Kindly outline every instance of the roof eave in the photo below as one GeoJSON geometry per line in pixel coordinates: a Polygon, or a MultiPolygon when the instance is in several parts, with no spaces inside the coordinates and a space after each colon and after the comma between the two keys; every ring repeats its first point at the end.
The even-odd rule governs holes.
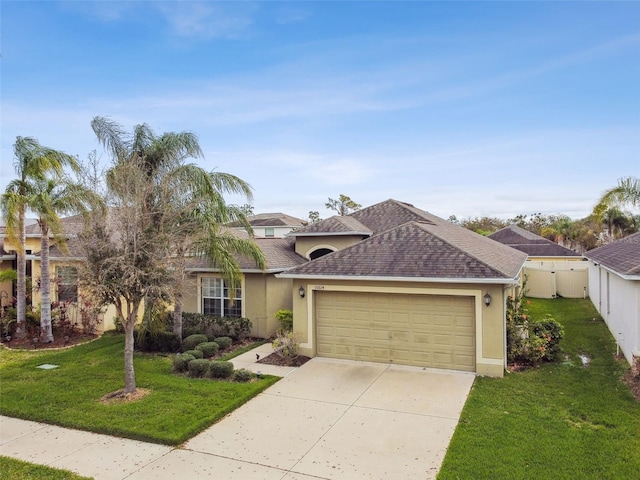
{"type": "Polygon", "coordinates": [[[334,275],[309,275],[289,273],[284,272],[275,276],[278,278],[285,278],[315,280],[362,281],[379,281],[402,282],[437,283],[450,283],[463,284],[467,283],[482,284],[513,284],[519,282],[519,277],[509,278],[459,278],[437,277],[398,277],[376,276],[356,276],[334,275]]]}
{"type": "Polygon", "coordinates": [[[286,236],[291,237],[306,237],[329,236],[372,236],[373,234],[372,232],[350,231],[348,232],[317,232],[303,233],[291,232],[286,236]]]}

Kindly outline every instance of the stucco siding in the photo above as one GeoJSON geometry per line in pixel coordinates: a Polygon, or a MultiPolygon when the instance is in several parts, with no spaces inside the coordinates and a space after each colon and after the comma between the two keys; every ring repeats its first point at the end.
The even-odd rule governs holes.
{"type": "Polygon", "coordinates": [[[309,258],[309,254],[313,251],[319,248],[327,248],[335,251],[344,249],[361,241],[363,236],[356,236],[346,235],[344,236],[319,236],[297,237],[296,240],[295,249],[296,253],[306,258],[309,258]]]}

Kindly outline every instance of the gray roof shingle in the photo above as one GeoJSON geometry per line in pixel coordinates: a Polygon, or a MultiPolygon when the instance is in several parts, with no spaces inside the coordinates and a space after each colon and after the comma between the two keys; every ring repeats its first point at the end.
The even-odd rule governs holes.
{"type": "MultiPolygon", "coordinates": [[[[282,275],[304,277],[326,276],[330,277],[432,279],[481,280],[495,279],[507,281],[516,278],[526,258],[524,254],[443,220],[436,225],[433,221],[425,222],[410,221],[376,235],[347,248],[324,256],[296,268],[282,275]]],[[[387,215],[393,216],[399,212],[395,208],[387,209],[387,215]]],[[[393,223],[390,218],[388,222],[380,221],[380,225],[393,223]]]]}
{"type": "Polygon", "coordinates": [[[488,236],[491,239],[527,253],[531,257],[579,257],[581,254],[553,242],[545,238],[535,234],[515,225],[510,225],[488,236]]]}
{"type": "Polygon", "coordinates": [[[340,235],[358,235],[369,236],[373,233],[371,229],[361,223],[356,219],[351,216],[333,216],[318,222],[312,223],[302,228],[288,234],[293,237],[300,236],[340,235]]]}
{"type": "Polygon", "coordinates": [[[614,242],[589,251],[584,254],[585,257],[621,275],[635,277],[640,281],[640,231],[614,242]]]}

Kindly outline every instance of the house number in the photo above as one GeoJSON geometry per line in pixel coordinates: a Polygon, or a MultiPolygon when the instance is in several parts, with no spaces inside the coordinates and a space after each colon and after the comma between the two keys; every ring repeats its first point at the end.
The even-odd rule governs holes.
{"type": "Polygon", "coordinates": [[[315,285],[314,288],[314,290],[324,290],[324,285],[315,285]]]}

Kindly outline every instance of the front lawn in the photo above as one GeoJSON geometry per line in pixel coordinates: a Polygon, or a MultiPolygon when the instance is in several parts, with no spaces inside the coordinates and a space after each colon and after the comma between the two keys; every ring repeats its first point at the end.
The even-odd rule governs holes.
{"type": "Polygon", "coordinates": [[[56,469],[45,466],[33,464],[8,457],[0,456],[0,472],[2,472],[2,478],[14,480],[34,480],[38,479],[55,480],[89,480],[88,477],[84,477],[73,473],[67,470],[56,469]]]}
{"type": "Polygon", "coordinates": [[[527,311],[533,318],[541,318],[548,312],[565,327],[565,338],[561,344],[568,357],[565,361],[518,373],[507,373],[503,379],[477,377],[438,476],[438,480],[455,479],[594,479],[640,478],[640,403],[635,400],[620,378],[629,365],[615,359],[616,350],[614,340],[588,299],[560,299],[549,300],[532,299],[527,311]],[[584,366],[579,354],[589,356],[590,362],[584,366]]]}
{"type": "Polygon", "coordinates": [[[200,432],[277,381],[279,377],[267,376],[250,383],[241,383],[187,378],[172,373],[172,364],[168,357],[136,353],[134,361],[137,386],[151,391],[149,395],[135,402],[107,405],[100,402],[101,397],[124,386],[123,360],[124,336],[106,335],[96,341],[67,350],[39,352],[0,351],[0,378],[2,393],[0,397],[0,414],[100,433],[171,445],[178,445],[200,432]],[[43,364],[59,365],[56,369],[44,370],[36,367],[43,364]]]}

